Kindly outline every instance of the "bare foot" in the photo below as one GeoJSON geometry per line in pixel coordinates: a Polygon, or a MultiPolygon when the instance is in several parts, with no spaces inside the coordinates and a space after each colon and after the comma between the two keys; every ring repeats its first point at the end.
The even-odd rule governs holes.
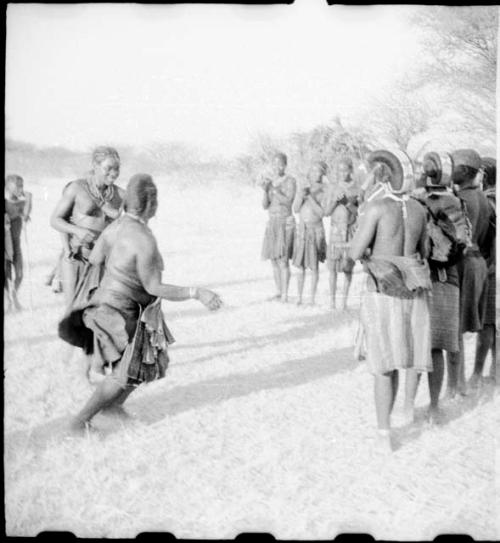
{"type": "Polygon", "coordinates": [[[70,432],[76,435],[81,436],[85,435],[85,434],[93,429],[89,421],[84,421],[76,417],[70,422],[69,428],[70,432]]]}
{"type": "Polygon", "coordinates": [[[457,393],[456,389],[454,388],[448,388],[446,391],[444,398],[446,401],[450,401],[455,400],[457,393]]]}
{"type": "Polygon", "coordinates": [[[101,410],[101,413],[104,415],[114,416],[125,419],[129,419],[132,418],[131,414],[121,405],[111,405],[107,407],[106,407],[101,410]]]}
{"type": "Polygon", "coordinates": [[[409,408],[405,408],[403,411],[402,416],[402,420],[404,425],[409,425],[414,423],[415,421],[415,412],[413,407],[409,408]]]}
{"type": "Polygon", "coordinates": [[[376,443],[376,450],[384,454],[388,454],[393,452],[392,440],[390,430],[380,430],[380,428],[377,432],[376,443]]]}
{"type": "Polygon", "coordinates": [[[281,296],[281,294],[277,294],[272,296],[266,299],[269,301],[276,301],[280,300],[281,296]]]}
{"type": "Polygon", "coordinates": [[[458,393],[461,397],[465,397],[468,395],[467,390],[467,388],[465,384],[460,384],[458,388],[458,393]]]}
{"type": "Polygon", "coordinates": [[[427,415],[427,419],[430,426],[439,426],[443,424],[444,422],[444,414],[440,408],[436,407],[430,407],[427,415]]]}
{"type": "Polygon", "coordinates": [[[296,303],[297,306],[301,306],[302,304],[302,300],[303,299],[299,298],[296,303]]]}
{"type": "Polygon", "coordinates": [[[286,295],[282,295],[280,301],[283,303],[288,303],[288,296],[286,295]]]}
{"type": "Polygon", "coordinates": [[[483,383],[486,385],[494,386],[496,384],[496,380],[495,376],[489,375],[488,376],[483,378],[483,383]]]}
{"type": "Polygon", "coordinates": [[[473,373],[471,377],[468,382],[468,387],[472,389],[474,389],[479,388],[482,383],[482,380],[480,375],[473,373]]]}

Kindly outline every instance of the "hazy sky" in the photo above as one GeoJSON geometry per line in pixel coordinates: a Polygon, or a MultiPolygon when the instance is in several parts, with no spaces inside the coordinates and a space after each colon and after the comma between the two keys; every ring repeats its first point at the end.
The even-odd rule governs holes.
{"type": "Polygon", "coordinates": [[[412,8],[403,6],[357,7],[328,6],[324,0],[297,0],[292,6],[179,5],[175,6],[113,5],[84,4],[80,5],[9,4],[7,16],[6,112],[7,136],[39,144],[60,145],[82,150],[99,143],[145,144],[160,141],[183,141],[203,147],[208,153],[227,154],[244,151],[252,136],[260,132],[281,136],[295,129],[308,129],[331,118],[337,112],[346,118],[359,116],[369,97],[405,71],[418,56],[417,39],[407,19],[412,8]]]}

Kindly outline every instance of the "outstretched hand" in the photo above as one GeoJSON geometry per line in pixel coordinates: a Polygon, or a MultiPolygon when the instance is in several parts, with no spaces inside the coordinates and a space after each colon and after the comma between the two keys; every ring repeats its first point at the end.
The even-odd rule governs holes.
{"type": "Polygon", "coordinates": [[[218,294],[210,290],[203,288],[198,288],[198,293],[197,297],[202,304],[206,306],[209,310],[214,311],[219,309],[222,305],[222,301],[218,294]]]}

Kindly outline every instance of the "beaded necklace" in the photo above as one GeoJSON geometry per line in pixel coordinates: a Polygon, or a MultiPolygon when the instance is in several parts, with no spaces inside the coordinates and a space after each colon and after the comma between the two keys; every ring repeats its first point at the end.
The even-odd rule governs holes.
{"type": "Polygon", "coordinates": [[[110,202],[113,198],[115,194],[115,189],[114,185],[109,185],[102,191],[98,188],[95,182],[93,177],[91,177],[86,179],[86,187],[89,194],[95,203],[101,208],[105,203],[110,202]]]}

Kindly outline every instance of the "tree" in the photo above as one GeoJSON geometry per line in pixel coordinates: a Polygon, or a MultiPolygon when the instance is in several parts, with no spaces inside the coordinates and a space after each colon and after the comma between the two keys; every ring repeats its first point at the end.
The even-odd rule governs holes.
{"type": "Polygon", "coordinates": [[[451,128],[478,132],[496,142],[496,89],[497,55],[498,6],[467,6],[459,7],[437,6],[424,6],[417,11],[416,22],[424,32],[423,43],[429,59],[417,75],[418,85],[432,87],[443,108],[459,111],[460,117],[451,128]]]}
{"type": "Polygon", "coordinates": [[[372,127],[373,136],[379,145],[386,145],[393,146],[409,154],[415,154],[410,152],[413,142],[430,128],[432,116],[432,110],[428,102],[405,81],[398,81],[380,97],[372,100],[371,109],[369,120],[372,127]]]}

